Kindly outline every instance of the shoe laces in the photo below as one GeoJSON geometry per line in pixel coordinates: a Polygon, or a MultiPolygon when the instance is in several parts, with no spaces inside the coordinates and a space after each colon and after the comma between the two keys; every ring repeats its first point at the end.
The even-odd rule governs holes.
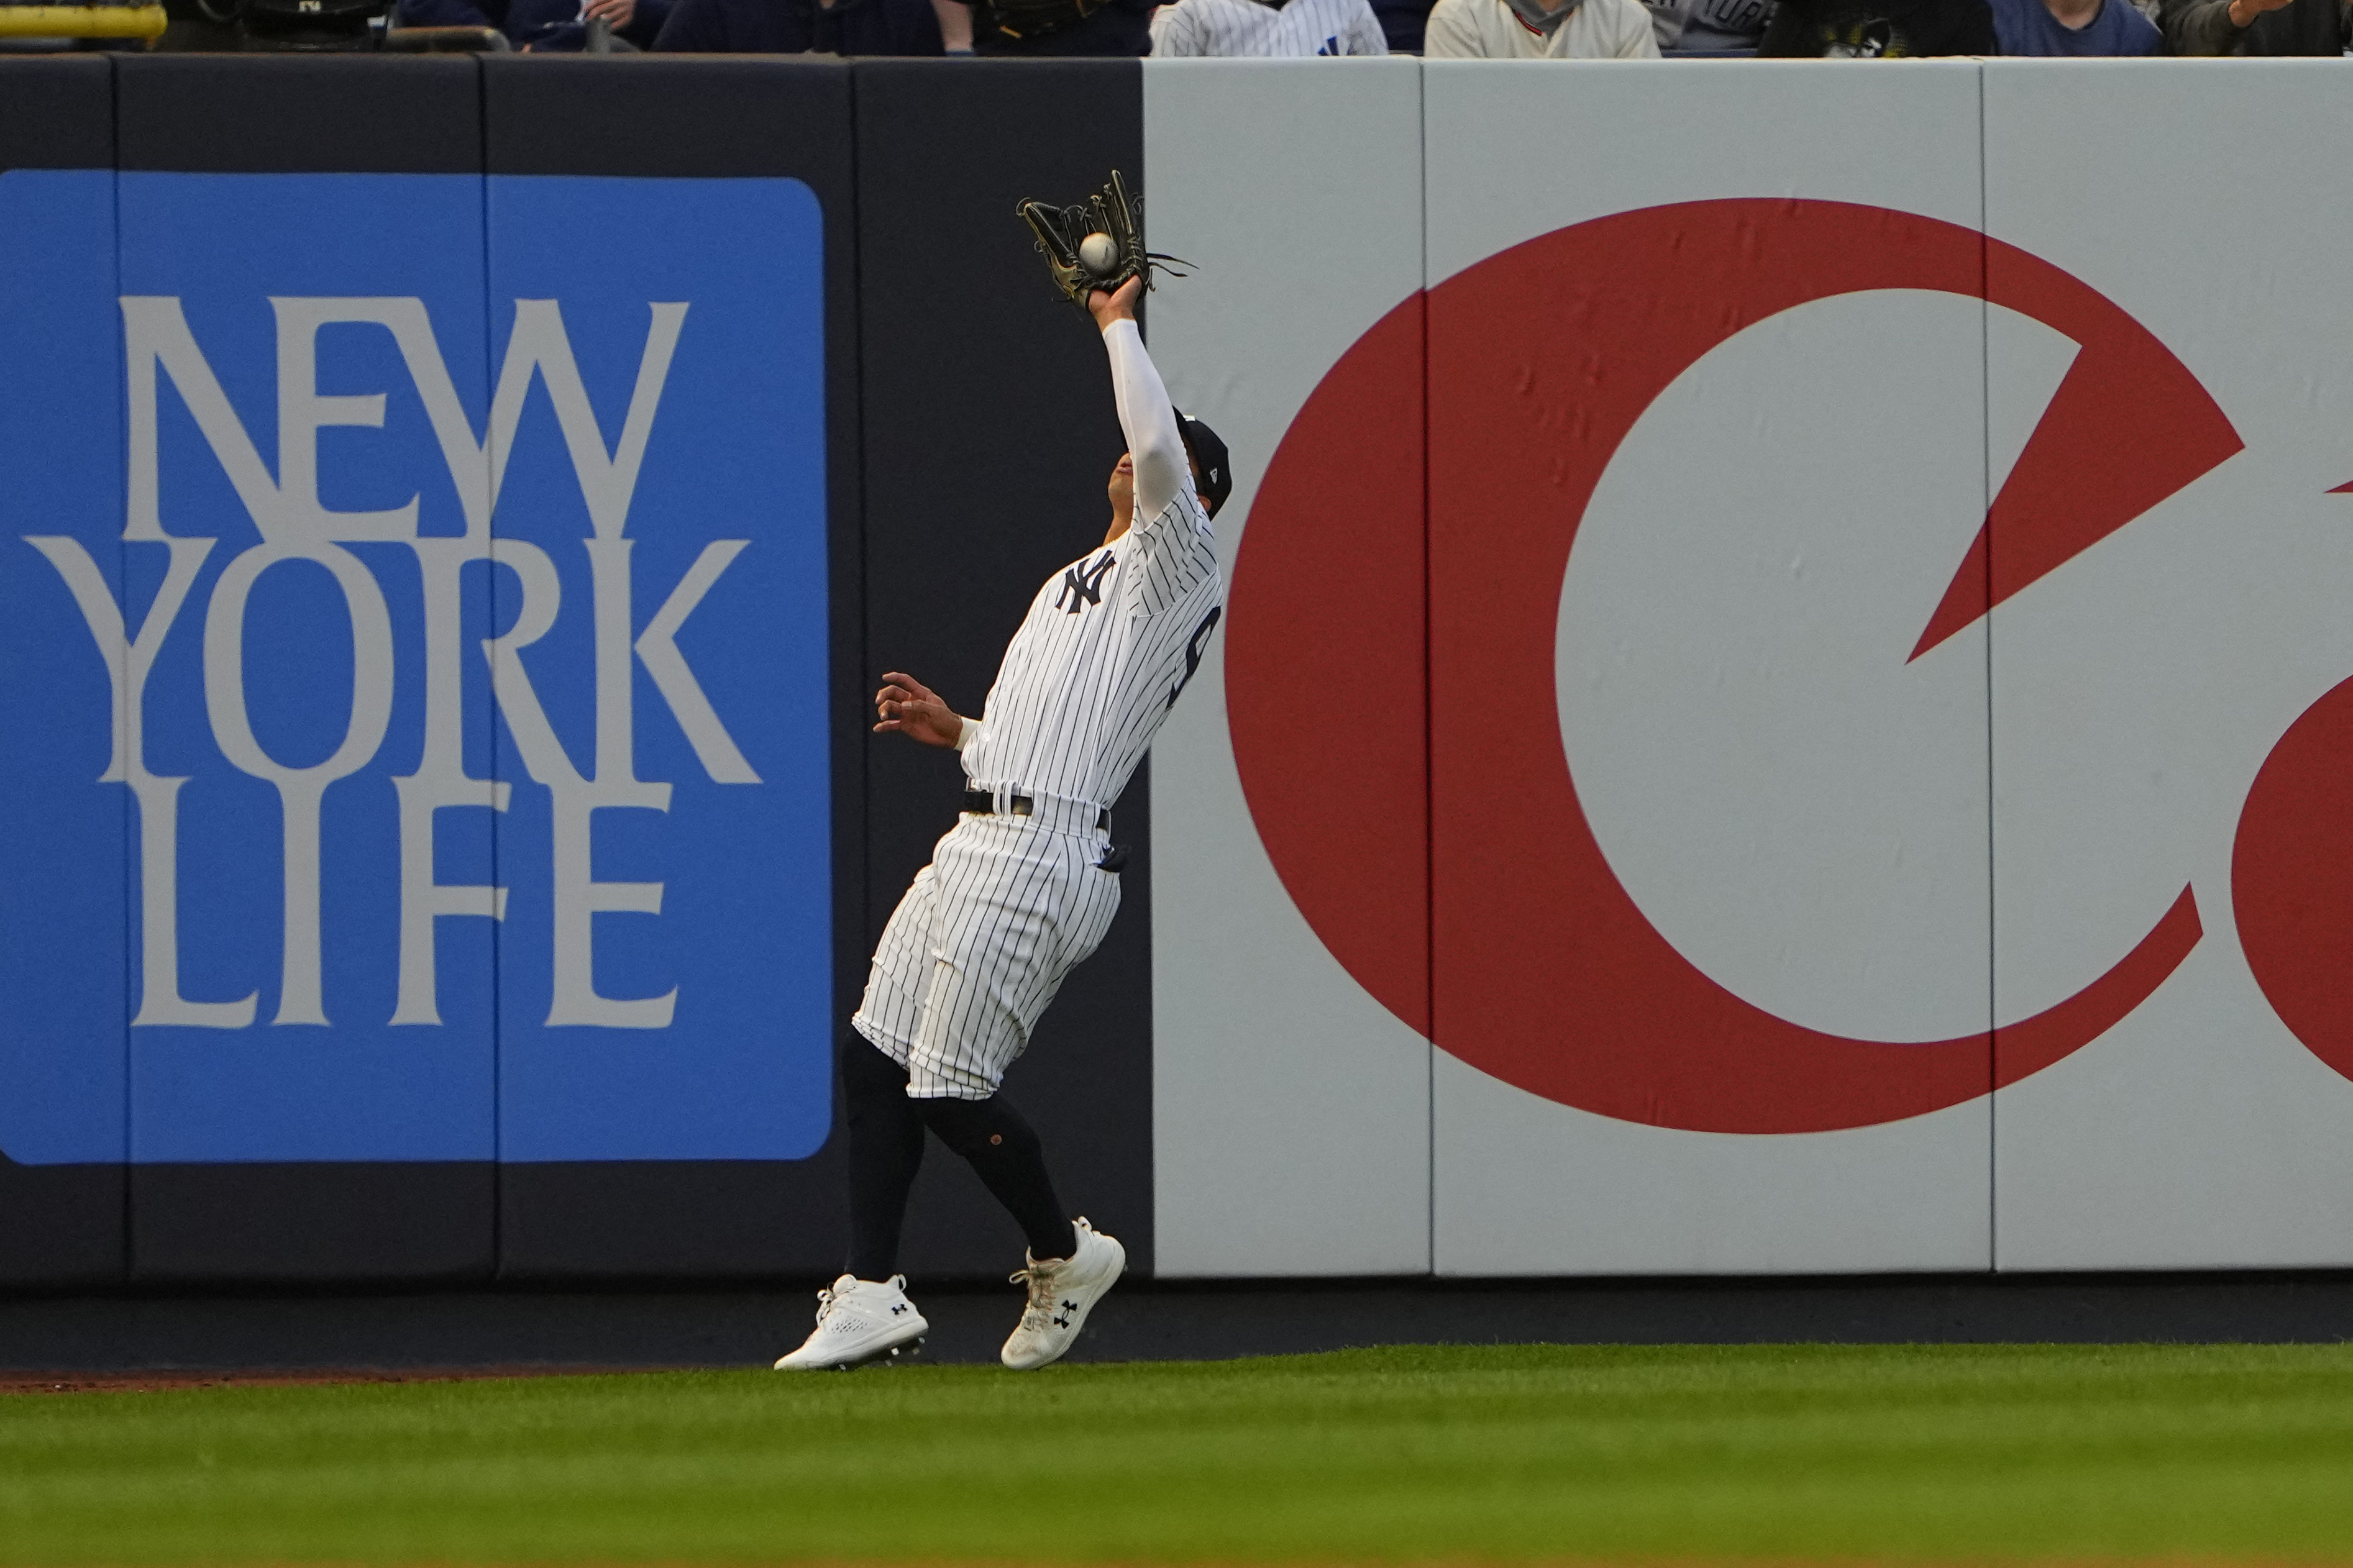
{"type": "Polygon", "coordinates": [[[1059,1289],[1060,1276],[1071,1259],[1060,1259],[1040,1261],[1032,1258],[1024,1268],[1013,1271],[1008,1281],[1027,1286],[1028,1312],[1050,1315],[1059,1289]]]}
{"type": "MultiPolygon", "coordinates": [[[[847,1292],[838,1293],[834,1288],[822,1288],[818,1293],[818,1304],[815,1321],[821,1327],[833,1313],[849,1305],[846,1298],[847,1292]]],[[[903,1293],[905,1279],[903,1275],[896,1275],[885,1283],[903,1293]]]]}
{"type": "Polygon", "coordinates": [[[1041,1334],[1057,1328],[1066,1328],[1070,1325],[1061,1315],[1065,1306],[1075,1310],[1076,1302],[1063,1300],[1061,1279],[1075,1258],[1039,1261],[1032,1258],[1029,1268],[1012,1274],[1011,1280],[1028,1285],[1028,1302],[1020,1326],[1023,1331],[1041,1334]]]}

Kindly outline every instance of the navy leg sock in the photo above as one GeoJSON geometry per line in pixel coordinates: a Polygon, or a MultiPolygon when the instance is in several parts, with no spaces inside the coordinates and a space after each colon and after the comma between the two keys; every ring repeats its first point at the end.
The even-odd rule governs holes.
{"type": "Polygon", "coordinates": [[[923,1154],[924,1127],[906,1092],[907,1072],[854,1030],[844,1039],[839,1057],[847,1121],[851,1239],[846,1271],[862,1280],[886,1280],[895,1273],[907,1201],[923,1154]]]}
{"type": "Polygon", "coordinates": [[[1077,1248],[1074,1230],[1055,1193],[1038,1135],[1021,1114],[1000,1094],[986,1100],[926,1099],[909,1101],[922,1120],[953,1151],[964,1157],[1023,1230],[1031,1255],[1040,1260],[1071,1257],[1077,1248]]]}

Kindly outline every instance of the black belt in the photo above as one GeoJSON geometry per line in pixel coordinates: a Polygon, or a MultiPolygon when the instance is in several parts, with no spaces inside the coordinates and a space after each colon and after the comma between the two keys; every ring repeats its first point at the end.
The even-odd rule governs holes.
{"type": "MultiPolygon", "coordinates": [[[[995,796],[991,792],[967,789],[963,794],[961,811],[974,815],[994,815],[997,810],[995,796]]],[[[1031,797],[1015,793],[1008,797],[1008,816],[1028,816],[1034,815],[1034,803],[1031,797]]],[[[1108,832],[1111,826],[1111,813],[1108,807],[1100,808],[1095,826],[1098,830],[1108,832]]]]}

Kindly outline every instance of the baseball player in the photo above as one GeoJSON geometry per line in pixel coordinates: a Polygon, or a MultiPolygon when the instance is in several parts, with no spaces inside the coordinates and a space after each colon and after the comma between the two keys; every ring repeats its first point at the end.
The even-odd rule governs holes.
{"type": "Polygon", "coordinates": [[[1032,1370],[1063,1356],[1125,1265],[1123,1247],[1060,1206],[1036,1132],[997,1088],[1069,971],[1097,947],[1117,910],[1124,850],[1111,845],[1109,803],[1118,796],[1197,665],[1222,609],[1210,520],[1231,489],[1225,447],[1207,426],[1177,416],[1145,350],[1133,315],[1144,281],[1131,276],[1114,290],[1083,294],[1109,354],[1118,412],[1129,445],[1109,478],[1112,521],[1102,544],[1045,582],[1010,644],[978,721],[959,716],[913,676],[890,672],[876,697],[878,730],[960,752],[967,784],[962,813],[886,925],[839,1066],[849,1135],[851,1248],[846,1271],[820,1296],[816,1330],[776,1365],[781,1370],[839,1368],[896,1353],[928,1331],[895,1267],[904,1209],[929,1130],[967,1162],[1026,1233],[1028,1306],[1001,1352],[1007,1367],[1032,1370]]]}

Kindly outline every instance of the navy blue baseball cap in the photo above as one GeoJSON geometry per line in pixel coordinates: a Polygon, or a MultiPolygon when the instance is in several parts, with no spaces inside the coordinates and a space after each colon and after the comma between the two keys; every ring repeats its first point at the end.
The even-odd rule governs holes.
{"type": "Polygon", "coordinates": [[[1228,448],[1220,437],[1207,424],[1176,412],[1176,418],[1183,441],[1198,472],[1197,489],[1208,512],[1213,519],[1232,491],[1232,482],[1228,448]]]}

